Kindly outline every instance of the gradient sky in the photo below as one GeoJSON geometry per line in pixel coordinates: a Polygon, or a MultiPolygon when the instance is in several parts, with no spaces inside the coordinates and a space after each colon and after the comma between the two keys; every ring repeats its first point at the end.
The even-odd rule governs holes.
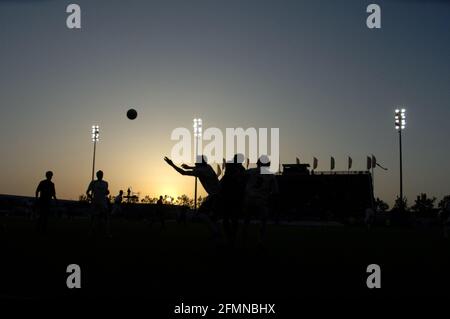
{"type": "Polygon", "coordinates": [[[347,155],[352,156],[355,169],[365,169],[365,155],[374,154],[389,171],[375,170],[375,194],[391,204],[398,191],[398,138],[393,123],[393,111],[398,105],[407,108],[408,125],[404,135],[404,189],[410,203],[420,191],[439,197],[449,194],[450,121],[450,1],[221,1],[73,0],[0,0],[0,142],[1,150],[0,193],[31,195],[46,170],[54,170],[58,197],[75,199],[84,192],[90,179],[92,150],[89,127],[96,122],[101,125],[101,140],[98,146],[97,168],[102,169],[113,193],[131,186],[134,191],[155,196],[161,194],[192,194],[193,179],[180,176],[162,161],[174,144],[169,135],[175,127],[191,127],[193,117],[202,116],[205,127],[280,127],[280,161],[293,163],[298,156],[304,162],[311,162],[313,155],[319,159],[319,170],[329,170],[330,155],[336,157],[336,170],[346,170],[347,155]],[[82,11],[82,30],[67,30],[65,8],[70,3],[80,4],[82,11]],[[382,6],[382,30],[369,30],[366,26],[366,6],[376,2],[382,6]],[[130,106],[136,108],[140,116],[134,121],[126,120],[125,113],[130,106]]]}

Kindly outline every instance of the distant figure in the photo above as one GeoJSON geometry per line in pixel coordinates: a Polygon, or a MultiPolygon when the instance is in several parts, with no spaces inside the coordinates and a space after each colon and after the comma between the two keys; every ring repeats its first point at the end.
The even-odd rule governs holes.
{"type": "Polygon", "coordinates": [[[249,223],[251,218],[254,216],[259,218],[261,222],[259,244],[263,243],[265,239],[267,217],[268,219],[270,201],[272,197],[278,195],[278,186],[276,178],[273,174],[261,174],[261,167],[269,167],[270,163],[268,157],[263,155],[257,160],[257,168],[247,170],[247,181],[245,191],[244,207],[245,217],[243,235],[244,242],[246,242],[249,223]]]}
{"type": "Polygon", "coordinates": [[[160,196],[158,200],[157,201],[155,216],[153,216],[150,226],[153,224],[155,217],[160,221],[161,225],[161,229],[163,229],[165,228],[164,209],[164,205],[163,196],[160,196]]]}
{"type": "Polygon", "coordinates": [[[189,166],[183,163],[181,168],[175,165],[169,158],[165,157],[164,160],[178,172],[183,175],[192,176],[197,177],[208,195],[202,203],[198,210],[198,216],[208,223],[214,239],[218,239],[219,233],[217,225],[216,206],[216,197],[219,192],[219,180],[213,168],[208,164],[205,156],[200,156],[194,166],[189,166]]]}
{"type": "Polygon", "coordinates": [[[223,177],[220,182],[220,188],[219,205],[222,217],[223,217],[223,225],[225,234],[230,245],[234,246],[238,230],[239,217],[241,217],[245,192],[246,182],[246,170],[242,164],[244,161],[244,156],[241,154],[236,154],[231,162],[225,163],[225,172],[223,177]]]}
{"type": "Polygon", "coordinates": [[[127,197],[127,202],[130,203],[131,201],[131,190],[129,187],[127,190],[127,194],[126,199],[127,197]]]}
{"type": "Polygon", "coordinates": [[[45,175],[46,179],[41,181],[38,186],[35,193],[36,201],[37,215],[38,213],[37,224],[37,230],[41,233],[45,233],[47,229],[48,215],[49,217],[52,198],[57,201],[54,183],[51,181],[53,176],[53,172],[47,171],[45,175]]]}
{"type": "Polygon", "coordinates": [[[375,219],[375,212],[373,208],[371,207],[367,207],[365,211],[365,216],[364,221],[367,228],[369,230],[371,229],[374,223],[375,219]]]}
{"type": "Polygon", "coordinates": [[[89,199],[91,199],[92,207],[92,214],[91,218],[92,224],[92,231],[100,230],[98,229],[105,227],[107,235],[111,236],[110,232],[108,210],[108,199],[109,191],[107,182],[103,180],[103,173],[100,169],[96,174],[98,180],[91,181],[86,192],[89,199]]]}
{"type": "Polygon", "coordinates": [[[123,195],[123,190],[120,190],[118,195],[115,197],[112,211],[112,215],[118,215],[120,214],[122,210],[121,205],[122,207],[123,195]]]}

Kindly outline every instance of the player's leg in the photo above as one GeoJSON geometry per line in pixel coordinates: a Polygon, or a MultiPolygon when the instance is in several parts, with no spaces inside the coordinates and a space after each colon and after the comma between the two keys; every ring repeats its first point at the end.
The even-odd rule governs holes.
{"type": "Polygon", "coordinates": [[[36,226],[36,230],[39,234],[40,233],[42,232],[43,216],[43,211],[44,209],[42,204],[39,204],[37,207],[37,213],[36,226]]]}
{"type": "Polygon", "coordinates": [[[234,203],[236,204],[231,207],[229,207],[229,221],[230,225],[229,234],[229,240],[231,245],[234,246],[236,239],[238,231],[239,222],[239,218],[241,209],[241,204],[239,203],[234,203]]]}
{"type": "Polygon", "coordinates": [[[259,244],[263,244],[265,241],[266,236],[267,220],[269,212],[269,211],[267,207],[262,205],[258,207],[258,211],[260,215],[261,224],[260,227],[260,233],[259,244]]]}
{"type": "Polygon", "coordinates": [[[208,225],[209,228],[213,239],[218,239],[219,237],[219,229],[217,223],[216,213],[215,208],[216,210],[215,204],[215,200],[214,196],[210,196],[212,195],[206,197],[202,204],[199,208],[197,213],[200,220],[208,225]]]}
{"type": "Polygon", "coordinates": [[[44,208],[43,212],[42,221],[42,232],[45,233],[47,232],[48,219],[50,214],[50,205],[46,205],[44,208]]]}
{"type": "Polygon", "coordinates": [[[111,229],[110,210],[109,208],[104,208],[104,213],[103,211],[105,227],[106,231],[106,235],[109,237],[112,237],[111,229]]]}
{"type": "Polygon", "coordinates": [[[40,233],[45,233],[46,229],[47,217],[48,216],[50,207],[49,206],[47,203],[41,202],[38,206],[37,228],[37,231],[40,233]]]}
{"type": "Polygon", "coordinates": [[[241,199],[236,202],[236,205],[233,211],[232,220],[232,227],[233,237],[234,242],[236,242],[239,230],[239,219],[243,217],[244,201],[241,199]]]}
{"type": "Polygon", "coordinates": [[[248,231],[251,218],[253,214],[253,204],[248,201],[246,201],[244,205],[244,222],[242,235],[242,239],[244,244],[247,242],[248,236],[248,231]]]}
{"type": "Polygon", "coordinates": [[[90,235],[94,235],[98,234],[101,227],[101,220],[100,222],[101,216],[101,206],[97,203],[93,203],[91,207],[91,212],[90,210],[91,216],[91,228],[90,235]]]}
{"type": "Polygon", "coordinates": [[[223,231],[225,235],[227,241],[231,244],[232,238],[232,228],[230,218],[230,213],[231,215],[230,209],[231,209],[230,205],[228,205],[223,201],[221,201],[221,204],[218,208],[222,217],[223,225],[223,231]]]}

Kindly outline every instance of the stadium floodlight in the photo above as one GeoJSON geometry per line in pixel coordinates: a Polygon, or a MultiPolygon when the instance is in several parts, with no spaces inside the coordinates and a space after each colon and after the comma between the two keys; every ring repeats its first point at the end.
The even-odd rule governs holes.
{"type": "Polygon", "coordinates": [[[395,120],[395,129],[398,130],[402,130],[406,128],[406,110],[404,109],[396,109],[394,118],[395,120]]]}
{"type": "Polygon", "coordinates": [[[193,126],[194,130],[194,137],[198,138],[202,136],[202,119],[198,118],[199,119],[196,118],[192,121],[194,122],[193,126]]]}
{"type": "Polygon", "coordinates": [[[395,128],[398,132],[399,136],[399,155],[400,177],[400,194],[399,196],[401,205],[400,209],[402,210],[404,209],[403,200],[403,182],[402,161],[402,132],[406,127],[406,110],[403,108],[399,108],[401,109],[397,109],[396,108],[394,117],[395,121],[395,128]]]}
{"type": "MultiPolygon", "coordinates": [[[[199,161],[198,160],[198,140],[201,139],[202,135],[202,119],[200,118],[194,118],[193,121],[194,134],[195,140],[194,139],[195,146],[194,144],[195,152],[195,162],[199,161]]],[[[197,208],[197,189],[198,179],[196,176],[195,178],[194,200],[194,210],[198,209],[197,208]]]]}
{"type": "Polygon", "coordinates": [[[93,125],[92,128],[92,132],[91,136],[92,138],[92,142],[96,142],[99,141],[99,126],[97,125],[93,125]]]}
{"type": "Polygon", "coordinates": [[[94,145],[93,153],[93,157],[92,174],[92,180],[94,180],[95,165],[96,155],[96,145],[99,140],[99,135],[100,131],[99,129],[99,125],[94,125],[92,126],[91,137],[92,141],[94,145]]]}

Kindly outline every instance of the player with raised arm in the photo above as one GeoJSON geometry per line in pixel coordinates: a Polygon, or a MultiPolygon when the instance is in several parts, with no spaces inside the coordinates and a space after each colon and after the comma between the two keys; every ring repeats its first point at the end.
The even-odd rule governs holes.
{"type": "Polygon", "coordinates": [[[205,156],[200,156],[194,166],[190,166],[186,164],[183,164],[179,167],[173,163],[173,161],[167,157],[163,159],[181,175],[197,177],[208,195],[199,208],[198,212],[198,216],[207,222],[215,239],[219,236],[216,217],[216,200],[219,190],[219,180],[213,168],[208,164],[205,156]]]}

